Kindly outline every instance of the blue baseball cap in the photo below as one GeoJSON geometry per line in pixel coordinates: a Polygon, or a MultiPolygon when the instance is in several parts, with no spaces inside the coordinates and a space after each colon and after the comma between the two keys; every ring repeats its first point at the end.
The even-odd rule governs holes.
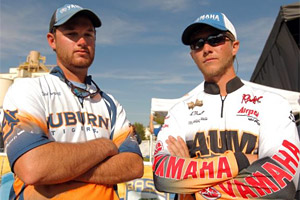
{"type": "Polygon", "coordinates": [[[200,30],[203,24],[208,25],[219,30],[224,31],[229,31],[234,36],[235,40],[237,39],[237,35],[235,29],[233,25],[225,15],[226,14],[220,13],[208,13],[210,14],[206,14],[202,15],[199,17],[191,24],[185,29],[182,35],[182,40],[183,44],[188,45],[190,45],[190,39],[192,34],[196,31],[200,30]]]}
{"type": "Polygon", "coordinates": [[[88,9],[84,8],[81,7],[81,6],[73,4],[65,4],[64,6],[59,8],[53,13],[50,23],[49,28],[49,32],[52,32],[53,28],[54,27],[59,26],[65,23],[75,15],[79,13],[81,13],[85,15],[90,19],[94,26],[95,27],[99,27],[101,26],[101,22],[98,16],[92,11],[88,9]]]}

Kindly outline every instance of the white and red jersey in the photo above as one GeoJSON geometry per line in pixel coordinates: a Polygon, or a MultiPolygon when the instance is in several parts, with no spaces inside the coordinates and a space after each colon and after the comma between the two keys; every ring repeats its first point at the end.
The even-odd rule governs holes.
{"type": "MultiPolygon", "coordinates": [[[[6,95],[3,106],[4,114],[3,127],[5,146],[12,170],[15,162],[21,155],[34,148],[53,141],[60,142],[69,142],[73,143],[89,141],[98,138],[108,138],[114,141],[120,147],[119,152],[126,151],[141,154],[137,143],[123,146],[121,145],[129,135],[130,124],[126,117],[125,111],[122,107],[113,97],[102,92],[94,97],[88,97],[81,99],[75,96],[66,82],[61,69],[57,67],[48,74],[44,76],[36,78],[26,78],[16,81],[9,89],[6,95]]],[[[118,199],[112,186],[108,186],[84,183],[77,183],[73,184],[81,186],[75,189],[51,196],[58,199],[83,199],[87,197],[90,199],[98,199],[99,195],[105,199],[118,199]]],[[[40,196],[33,186],[26,185],[17,177],[15,177],[14,188],[11,198],[38,199],[40,196]]],[[[86,90],[92,93],[97,91],[97,88],[88,81],[86,90]]],[[[63,192],[64,188],[70,188],[71,182],[57,185],[63,192]]],[[[49,186],[49,193],[54,194],[49,186]]],[[[53,189],[59,191],[57,187],[53,189]]]]}
{"type": "Polygon", "coordinates": [[[193,197],[197,199],[235,199],[250,198],[254,199],[265,198],[289,199],[294,197],[299,178],[300,142],[293,114],[287,101],[281,96],[245,85],[237,76],[227,83],[227,96],[221,97],[218,85],[206,82],[202,87],[198,87],[197,91],[172,107],[169,111],[162,128],[158,135],[153,165],[155,186],[160,191],[194,195],[180,195],[180,199],[188,199],[193,197]],[[183,158],[170,156],[166,142],[169,135],[182,137],[187,144],[191,158],[183,158]],[[259,159],[250,166],[245,154],[258,154],[259,159]]]}

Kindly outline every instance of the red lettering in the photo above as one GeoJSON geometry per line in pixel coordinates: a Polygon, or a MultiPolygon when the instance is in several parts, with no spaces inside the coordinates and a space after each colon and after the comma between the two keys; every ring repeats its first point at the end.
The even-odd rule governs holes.
{"type": "Polygon", "coordinates": [[[293,177],[294,176],[292,176],[279,167],[271,163],[267,162],[261,167],[263,168],[271,175],[280,186],[282,188],[283,188],[287,185],[286,184],[283,179],[288,179],[286,180],[291,181],[293,177]]]}
{"type": "Polygon", "coordinates": [[[259,116],[259,112],[255,111],[256,110],[247,109],[244,107],[243,107],[237,112],[240,113],[245,113],[249,116],[253,114],[254,115],[257,117],[259,116]]]}
{"type": "Polygon", "coordinates": [[[197,178],[196,171],[197,173],[197,162],[195,161],[190,161],[190,163],[188,165],[186,172],[184,176],[184,179],[186,179],[190,176],[194,177],[192,178],[197,178]]]}
{"type": "Polygon", "coordinates": [[[245,103],[252,102],[254,104],[256,104],[256,102],[260,103],[260,99],[263,98],[262,96],[258,97],[254,96],[252,100],[251,97],[251,95],[249,94],[243,94],[242,104],[244,101],[245,103]]]}
{"type": "Polygon", "coordinates": [[[170,126],[168,124],[164,124],[162,127],[162,128],[166,128],[170,126]]]}
{"type": "Polygon", "coordinates": [[[238,190],[242,197],[248,199],[247,195],[250,195],[252,197],[258,197],[258,195],[253,192],[250,188],[250,187],[241,182],[240,182],[236,180],[234,180],[234,182],[236,185],[238,190]]]}
{"type": "Polygon", "coordinates": [[[232,184],[230,181],[226,181],[226,182],[219,184],[219,187],[226,193],[232,197],[236,197],[236,196],[233,191],[232,184]],[[227,184],[227,188],[226,188],[224,184],[227,184]]]}
{"type": "Polygon", "coordinates": [[[155,175],[158,176],[163,177],[164,175],[164,165],[167,157],[165,157],[161,159],[161,161],[158,166],[156,170],[155,171],[155,175]]]}
{"type": "Polygon", "coordinates": [[[295,156],[298,162],[299,162],[299,158],[300,152],[299,148],[292,143],[286,140],[283,141],[283,146],[284,146],[292,152],[295,156]]]}
{"type": "Polygon", "coordinates": [[[270,179],[260,172],[256,172],[252,174],[254,176],[252,177],[246,177],[245,180],[248,184],[252,186],[261,196],[265,196],[267,194],[262,190],[265,190],[268,194],[272,193],[271,189],[275,192],[279,190],[279,189],[270,179]]]}
{"type": "Polygon", "coordinates": [[[155,167],[156,167],[158,161],[162,159],[161,158],[165,155],[158,155],[160,156],[156,156],[155,155],[154,160],[152,167],[152,170],[155,171],[155,167]]]}
{"type": "Polygon", "coordinates": [[[170,174],[171,174],[171,178],[174,178],[176,175],[177,173],[177,177],[175,178],[179,179],[181,178],[181,174],[183,166],[185,160],[181,158],[180,157],[176,163],[177,157],[171,156],[168,163],[167,169],[166,178],[170,178],[170,174]]]}
{"type": "Polygon", "coordinates": [[[226,157],[221,157],[219,158],[219,162],[218,169],[217,178],[221,178],[223,177],[223,173],[224,173],[228,176],[226,178],[232,177],[231,169],[230,168],[229,163],[226,157]]]}
{"type": "Polygon", "coordinates": [[[210,162],[208,165],[208,162],[202,162],[202,168],[200,170],[200,178],[205,178],[206,176],[205,170],[206,171],[208,171],[208,174],[209,178],[214,178],[214,167],[213,162],[210,162]]]}
{"type": "Polygon", "coordinates": [[[240,113],[245,113],[245,108],[243,107],[237,112],[240,113]]]}
{"type": "Polygon", "coordinates": [[[283,159],[277,155],[274,155],[272,158],[280,163],[284,166],[294,175],[296,172],[296,170],[290,165],[291,161],[296,168],[298,167],[298,162],[291,157],[288,153],[282,150],[280,150],[279,153],[281,153],[285,158],[283,159]]]}

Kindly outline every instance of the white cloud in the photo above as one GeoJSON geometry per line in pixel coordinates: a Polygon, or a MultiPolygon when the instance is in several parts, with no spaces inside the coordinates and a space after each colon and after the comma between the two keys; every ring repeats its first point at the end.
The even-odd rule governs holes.
{"type": "MultiPolygon", "coordinates": [[[[185,11],[189,9],[190,7],[195,6],[195,2],[192,0],[152,0],[150,1],[139,1],[143,3],[140,4],[140,6],[145,7],[156,7],[162,10],[167,11],[174,12],[185,11]]],[[[201,0],[196,3],[198,7],[198,5],[204,6],[209,4],[209,0],[201,0]]]]}
{"type": "Polygon", "coordinates": [[[138,22],[132,20],[110,15],[111,16],[106,16],[102,17],[102,21],[104,21],[102,26],[99,30],[98,28],[97,39],[97,43],[102,44],[110,44],[108,45],[124,43],[129,42],[129,38],[130,39],[132,40],[135,36],[139,34],[139,33],[146,32],[146,27],[142,24],[138,22]]]}
{"type": "Polygon", "coordinates": [[[270,33],[274,23],[275,19],[271,18],[259,18],[254,21],[250,21],[249,23],[241,25],[242,26],[237,27],[238,33],[238,38],[244,43],[240,44],[244,46],[243,48],[250,48],[256,51],[257,50],[261,50],[263,47],[270,33]]]}
{"type": "Polygon", "coordinates": [[[163,10],[167,10],[170,11],[175,12],[183,10],[185,10],[189,4],[190,1],[188,0],[153,0],[149,1],[146,1],[145,3],[146,5],[158,7],[163,10]]]}
{"type": "Polygon", "coordinates": [[[176,58],[175,63],[176,61],[176,65],[183,67],[195,67],[195,64],[191,57],[189,53],[190,52],[189,47],[186,47],[186,50],[183,52],[178,52],[174,53],[173,57],[176,58]]]}
{"type": "Polygon", "coordinates": [[[15,11],[13,7],[8,7],[3,5],[1,8],[1,32],[0,36],[1,46],[1,60],[7,59],[18,56],[27,56],[30,50],[37,50],[46,49],[44,48],[47,44],[46,39],[46,34],[47,26],[48,22],[43,21],[43,17],[36,17],[44,13],[37,6],[33,7],[34,6],[23,7],[21,12],[15,11]]]}
{"type": "Polygon", "coordinates": [[[124,71],[120,70],[113,70],[115,71],[111,71],[102,73],[97,73],[93,74],[93,78],[110,79],[123,80],[134,81],[138,81],[142,84],[191,84],[195,83],[195,81],[200,75],[200,71],[199,74],[187,73],[175,73],[155,71],[133,72],[124,71]]]}
{"type": "MultiPolygon", "coordinates": [[[[238,70],[240,73],[247,74],[247,78],[250,79],[251,76],[261,54],[265,44],[272,29],[275,19],[271,18],[259,18],[246,24],[241,25],[236,27],[238,34],[238,38],[240,41],[240,47],[239,52],[237,56],[239,64],[238,70]]],[[[237,69],[237,65],[235,62],[235,66],[237,69]]]]}

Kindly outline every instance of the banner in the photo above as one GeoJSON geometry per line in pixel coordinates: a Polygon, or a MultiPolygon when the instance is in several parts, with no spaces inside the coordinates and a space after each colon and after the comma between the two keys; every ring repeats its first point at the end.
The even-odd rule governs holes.
{"type": "Polygon", "coordinates": [[[153,180],[152,162],[144,162],[144,174],[142,178],[133,180],[125,183],[118,184],[118,191],[120,199],[121,200],[171,200],[175,199],[173,194],[165,193],[158,192],[155,188],[153,180]]]}

